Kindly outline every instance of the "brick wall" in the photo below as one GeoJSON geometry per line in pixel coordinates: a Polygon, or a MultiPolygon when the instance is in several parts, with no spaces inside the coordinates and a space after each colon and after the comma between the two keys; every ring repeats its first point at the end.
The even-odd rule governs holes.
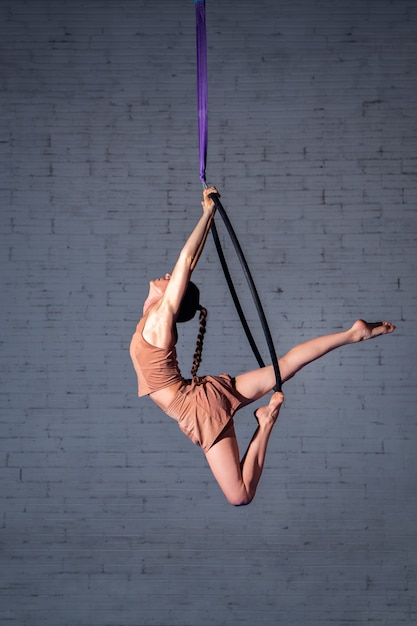
{"type": "MultiPolygon", "coordinates": [[[[280,354],[300,340],[345,327],[358,317],[391,319],[399,326],[395,335],[335,352],[303,371],[286,386],[286,404],[272,437],[264,477],[251,507],[235,509],[226,504],[200,453],[148,399],[139,400],[127,349],[150,279],[171,269],[180,246],[200,213],[195,91],[194,7],[192,2],[131,0],[0,0],[1,58],[1,269],[2,273],[1,360],[1,624],[9,626],[310,626],[366,624],[396,626],[416,623],[416,404],[415,353],[416,264],[417,6],[410,0],[207,1],[210,127],[208,177],[219,189],[249,262],[280,354]]],[[[210,315],[202,372],[237,374],[255,366],[222,277],[211,239],[194,276],[210,315]]],[[[267,354],[252,303],[228,239],[219,225],[234,277],[262,352],[267,354]]],[[[197,326],[190,324],[180,332],[181,365],[188,370],[197,326]]],[[[236,428],[243,448],[254,430],[251,409],[240,413],[236,428]]]]}

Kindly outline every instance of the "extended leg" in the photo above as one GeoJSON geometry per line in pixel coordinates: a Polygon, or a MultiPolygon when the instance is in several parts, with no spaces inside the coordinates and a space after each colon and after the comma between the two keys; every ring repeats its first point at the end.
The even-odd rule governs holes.
{"type": "Polygon", "coordinates": [[[206,453],[206,457],[214,476],[230,504],[237,506],[249,504],[254,496],[263,470],[268,441],[273,427],[277,419],[284,398],[283,394],[276,392],[271,398],[269,405],[258,409],[256,415],[259,424],[241,462],[239,458],[239,451],[233,424],[226,428],[214,445],[206,453]]]}
{"type": "MultiPolygon", "coordinates": [[[[395,326],[389,322],[368,323],[362,320],[357,320],[349,330],[322,336],[305,342],[294,347],[283,357],[278,360],[283,383],[291,378],[306,365],[323,356],[329,352],[339,347],[373,338],[380,335],[390,333],[395,330],[395,326]]],[[[276,382],[272,365],[236,377],[236,388],[250,402],[258,399],[272,390],[276,382]]]]}
{"type": "Polygon", "coordinates": [[[323,356],[329,352],[339,347],[373,338],[382,334],[392,333],[395,328],[391,323],[387,322],[368,323],[363,320],[357,320],[349,330],[316,338],[301,344],[291,349],[279,362],[283,369],[283,381],[288,380],[306,365],[323,356]]]}

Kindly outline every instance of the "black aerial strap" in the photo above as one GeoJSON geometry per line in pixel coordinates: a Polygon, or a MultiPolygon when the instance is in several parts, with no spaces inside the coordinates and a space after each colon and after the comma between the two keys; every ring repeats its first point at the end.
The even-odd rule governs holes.
{"type": "MultiPolygon", "coordinates": [[[[243,252],[233,227],[217,194],[210,194],[210,198],[214,201],[217,210],[222,218],[231,239],[247,280],[261,323],[274,369],[276,381],[273,391],[281,391],[282,383],[277,357],[272,338],[259,296],[243,252]]],[[[252,335],[246,320],[229,271],[223,252],[218,235],[217,229],[213,220],[211,228],[216,247],[220,260],[232,297],[243,327],[249,342],[260,367],[265,367],[264,363],[252,335]]]]}

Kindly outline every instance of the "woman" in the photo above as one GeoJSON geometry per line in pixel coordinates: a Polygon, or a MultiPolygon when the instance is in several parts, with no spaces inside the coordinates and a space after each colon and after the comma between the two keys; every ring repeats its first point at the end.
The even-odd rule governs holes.
{"type": "MultiPolygon", "coordinates": [[[[199,303],[199,292],[190,278],[203,249],[215,212],[215,204],[209,196],[219,192],[213,187],[203,191],[203,214],[181,251],[172,273],[151,281],[149,292],[143,308],[143,316],[138,324],[130,345],[130,353],[138,379],[139,396],[148,395],[165,412],[177,421],[182,431],[196,444],[202,447],[210,467],[227,500],[236,506],[249,504],[253,499],[263,469],[268,441],[284,399],[282,392],[274,392],[268,405],[257,409],[255,413],[258,425],[246,452],[241,462],[232,418],[237,410],[259,399],[271,391],[276,383],[273,365],[233,377],[228,375],[197,377],[197,371],[200,363],[207,311],[199,303]],[[176,359],[177,323],[191,319],[200,310],[200,328],[190,381],[182,378],[176,359]]],[[[283,384],[305,365],[338,347],[393,332],[396,328],[389,322],[367,323],[359,319],[349,330],[313,339],[295,347],[278,361],[283,384]]]]}

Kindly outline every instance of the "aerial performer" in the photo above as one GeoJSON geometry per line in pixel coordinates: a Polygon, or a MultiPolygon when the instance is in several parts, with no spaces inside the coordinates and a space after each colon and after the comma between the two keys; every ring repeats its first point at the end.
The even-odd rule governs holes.
{"type": "MultiPolygon", "coordinates": [[[[255,411],[256,428],[246,451],[241,460],[234,425],[234,417],[240,409],[259,400],[276,388],[276,369],[273,364],[233,376],[226,374],[198,376],[197,372],[201,362],[204,335],[206,327],[207,310],[200,304],[199,290],[191,280],[192,274],[201,255],[216,211],[216,199],[220,195],[215,187],[203,189],[202,214],[181,250],[172,272],[150,281],[149,292],[143,306],[143,314],[131,339],[130,354],[138,381],[138,393],[140,397],[148,395],[156,405],[178,424],[183,433],[204,452],[209,466],[228,502],[236,506],[247,505],[253,500],[264,466],[268,442],[284,400],[283,391],[274,391],[269,402],[255,411]],[[176,352],[177,324],[191,320],[198,310],[200,325],[190,379],[184,378],[179,369],[176,352]]],[[[305,366],[337,348],[394,332],[395,326],[390,322],[369,323],[359,319],[347,330],[312,339],[296,346],[277,361],[283,385],[305,366]]]]}

